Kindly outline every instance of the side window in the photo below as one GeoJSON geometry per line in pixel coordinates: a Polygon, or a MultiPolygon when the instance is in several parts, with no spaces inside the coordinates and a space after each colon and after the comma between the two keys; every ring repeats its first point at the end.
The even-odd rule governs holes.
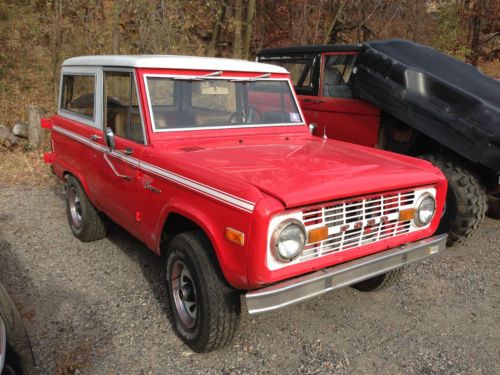
{"type": "Polygon", "coordinates": [[[309,60],[292,60],[284,62],[284,63],[280,65],[289,71],[292,79],[293,84],[297,89],[301,89],[308,88],[312,87],[312,73],[313,59],[309,60]]]}
{"type": "Polygon", "coordinates": [[[132,73],[126,72],[105,72],[104,80],[105,120],[106,127],[110,127],[117,136],[131,140],[140,143],[144,143],[144,137],[134,77],[132,73]]]}
{"type": "Polygon", "coordinates": [[[95,76],[91,75],[81,75],[63,74],[62,92],[60,108],[91,119],[94,119],[95,113],[95,76]]]}
{"type": "Polygon", "coordinates": [[[351,75],[355,56],[354,54],[338,54],[336,55],[325,55],[324,61],[322,83],[322,95],[327,97],[348,98],[352,98],[352,94],[351,89],[346,85],[351,75]]]}
{"type": "Polygon", "coordinates": [[[317,95],[317,75],[314,74],[315,56],[311,55],[311,56],[292,57],[284,58],[259,58],[260,62],[268,63],[280,66],[288,70],[296,92],[300,95],[317,95]]]}

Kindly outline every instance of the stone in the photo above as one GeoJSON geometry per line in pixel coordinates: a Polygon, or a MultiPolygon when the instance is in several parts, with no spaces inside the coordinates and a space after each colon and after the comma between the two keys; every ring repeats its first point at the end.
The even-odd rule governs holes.
{"type": "Polygon", "coordinates": [[[7,148],[11,148],[17,144],[17,138],[10,132],[9,128],[3,125],[0,125],[0,146],[3,147],[7,148]]]}
{"type": "Polygon", "coordinates": [[[1,125],[0,123],[0,141],[7,138],[10,133],[9,128],[8,129],[5,125],[1,125]]]}
{"type": "Polygon", "coordinates": [[[28,124],[22,123],[19,123],[15,124],[12,130],[12,133],[17,136],[23,138],[28,139],[29,129],[28,124]]]}

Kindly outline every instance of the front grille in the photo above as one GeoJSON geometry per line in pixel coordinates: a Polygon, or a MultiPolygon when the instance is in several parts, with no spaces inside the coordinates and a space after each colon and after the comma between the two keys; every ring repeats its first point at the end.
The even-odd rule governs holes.
{"type": "Polygon", "coordinates": [[[408,191],[395,192],[328,203],[317,207],[307,209],[302,211],[302,219],[307,231],[316,227],[327,226],[330,234],[326,240],[316,243],[306,245],[302,254],[296,261],[300,262],[309,260],[336,252],[345,251],[360,246],[408,233],[412,230],[411,220],[399,222],[399,210],[414,207],[415,199],[415,190],[406,190],[408,191]]]}

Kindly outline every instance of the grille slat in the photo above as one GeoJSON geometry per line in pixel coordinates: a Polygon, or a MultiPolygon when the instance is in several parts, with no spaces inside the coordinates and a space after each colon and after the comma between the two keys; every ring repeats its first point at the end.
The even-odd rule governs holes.
{"type": "Polygon", "coordinates": [[[349,250],[364,245],[401,235],[411,231],[411,221],[398,222],[399,211],[404,208],[413,207],[415,202],[415,190],[397,192],[365,197],[357,199],[330,203],[302,211],[303,222],[307,229],[325,225],[329,228],[329,236],[326,240],[313,244],[308,244],[297,261],[301,262],[334,253],[349,250]]]}

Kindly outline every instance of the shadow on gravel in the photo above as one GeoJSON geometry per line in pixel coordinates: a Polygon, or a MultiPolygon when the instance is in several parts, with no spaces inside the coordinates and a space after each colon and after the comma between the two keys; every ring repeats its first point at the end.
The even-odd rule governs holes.
{"type": "MultiPolygon", "coordinates": [[[[0,229],[0,282],[5,286],[24,321],[28,335],[32,344],[35,363],[42,368],[35,369],[36,373],[44,374],[47,367],[55,370],[57,374],[72,374],[76,369],[84,367],[89,363],[92,352],[92,341],[96,339],[94,332],[103,332],[101,339],[104,343],[108,331],[99,318],[99,314],[93,313],[91,304],[84,294],[73,292],[65,288],[64,282],[60,282],[56,274],[49,273],[43,285],[35,283],[31,275],[32,270],[26,266],[19,257],[9,241],[5,239],[4,233],[0,229]],[[79,311],[80,321],[75,317],[73,321],[66,319],[64,315],[71,314],[75,311],[79,311]],[[55,363],[47,363],[46,357],[49,352],[55,363]],[[48,347],[46,342],[57,343],[56,347],[48,347]],[[96,329],[92,331],[88,329],[89,324],[96,329]]],[[[8,216],[0,212],[0,224],[7,221],[8,216]]]]}
{"type": "MultiPolygon", "coordinates": [[[[138,265],[145,279],[149,284],[152,292],[164,312],[168,303],[166,295],[166,288],[164,280],[165,274],[163,268],[164,258],[156,255],[141,242],[130,234],[120,226],[108,219],[107,221],[108,231],[106,238],[119,248],[125,254],[138,265]]],[[[165,319],[167,318],[165,312],[165,319]]]]}
{"type": "MultiPolygon", "coordinates": [[[[106,218],[106,223],[108,230],[106,238],[120,249],[126,255],[137,264],[138,264],[145,278],[150,285],[155,297],[164,310],[167,303],[166,295],[164,293],[165,288],[164,279],[164,272],[162,266],[164,261],[163,258],[156,255],[141,242],[117,224],[108,218],[106,218]]],[[[58,199],[65,200],[65,195],[64,188],[59,185],[55,185],[50,189],[58,199]]]]}

